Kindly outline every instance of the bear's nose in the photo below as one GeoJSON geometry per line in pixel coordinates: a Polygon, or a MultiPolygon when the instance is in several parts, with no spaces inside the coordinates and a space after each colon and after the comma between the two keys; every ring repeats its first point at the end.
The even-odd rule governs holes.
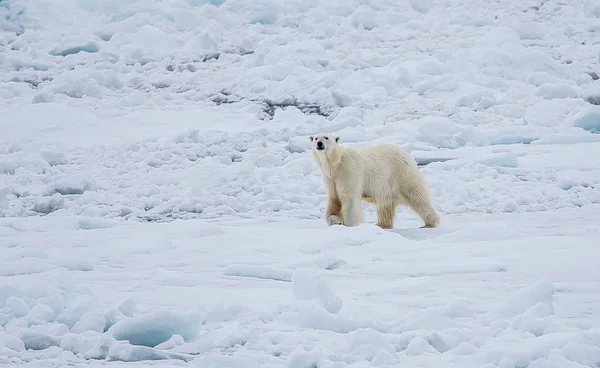
{"type": "Polygon", "coordinates": [[[324,147],[323,143],[322,141],[318,141],[317,144],[317,149],[323,149],[324,147]]]}

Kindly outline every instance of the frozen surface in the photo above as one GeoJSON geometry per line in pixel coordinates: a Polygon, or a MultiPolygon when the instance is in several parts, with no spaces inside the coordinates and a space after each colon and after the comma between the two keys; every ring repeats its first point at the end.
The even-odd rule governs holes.
{"type": "Polygon", "coordinates": [[[596,296],[600,288],[597,242],[600,233],[595,225],[600,208],[545,211],[532,218],[528,213],[448,216],[442,228],[425,231],[416,228],[416,221],[408,221],[397,231],[384,231],[369,223],[358,228],[326,227],[318,220],[283,219],[279,221],[249,220],[208,223],[198,220],[183,220],[160,224],[144,223],[119,224],[101,229],[81,230],[73,227],[73,217],[51,215],[35,220],[36,228],[27,230],[27,220],[7,219],[2,221],[3,258],[0,314],[1,363],[23,364],[44,361],[47,367],[89,359],[92,366],[108,361],[175,360],[201,366],[324,366],[417,366],[484,367],[556,366],[591,367],[600,362],[600,302],[596,296]]]}
{"type": "Polygon", "coordinates": [[[600,1],[500,1],[477,4],[459,0],[362,1],[240,0],[24,1],[0,0],[0,364],[30,367],[99,366],[148,367],[354,367],[567,368],[600,366],[600,277],[598,242],[600,209],[600,89],[597,33],[600,29],[600,1]],[[354,228],[324,226],[325,194],[321,175],[310,154],[307,135],[325,132],[338,133],[343,143],[354,148],[388,141],[406,148],[422,166],[443,221],[440,229],[419,229],[420,220],[406,209],[398,213],[394,232],[376,228],[373,207],[366,207],[366,225],[354,228]]]}

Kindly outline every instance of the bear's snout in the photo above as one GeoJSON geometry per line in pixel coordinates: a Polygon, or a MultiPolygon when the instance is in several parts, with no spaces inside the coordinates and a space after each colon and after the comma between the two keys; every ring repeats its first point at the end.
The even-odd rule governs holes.
{"type": "Polygon", "coordinates": [[[317,144],[317,148],[318,150],[322,150],[324,149],[324,145],[322,141],[318,141],[317,144]]]}

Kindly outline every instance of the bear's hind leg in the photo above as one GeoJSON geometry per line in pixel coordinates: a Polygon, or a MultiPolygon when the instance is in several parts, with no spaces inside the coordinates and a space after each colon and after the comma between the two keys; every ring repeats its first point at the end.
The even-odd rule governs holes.
{"type": "Polygon", "coordinates": [[[377,205],[377,226],[378,226],[384,229],[393,229],[394,225],[394,220],[396,213],[397,205],[394,203],[386,203],[384,202],[377,205]]]}
{"type": "Polygon", "coordinates": [[[440,220],[440,216],[427,198],[423,196],[416,195],[417,196],[410,197],[406,196],[402,198],[408,207],[409,207],[420,216],[424,223],[424,227],[423,225],[422,228],[434,228],[439,226],[440,220]]]}
{"type": "Polygon", "coordinates": [[[364,216],[360,197],[358,196],[356,197],[347,197],[341,198],[342,210],[342,214],[343,224],[350,227],[359,225],[363,223],[364,216]]]}
{"type": "Polygon", "coordinates": [[[330,196],[328,199],[326,214],[326,221],[329,226],[335,225],[339,225],[343,224],[343,220],[341,216],[342,205],[340,199],[334,196],[330,196]]]}

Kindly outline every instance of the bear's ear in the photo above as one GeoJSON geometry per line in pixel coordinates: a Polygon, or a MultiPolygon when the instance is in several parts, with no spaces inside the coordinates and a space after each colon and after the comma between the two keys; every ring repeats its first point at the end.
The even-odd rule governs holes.
{"type": "Polygon", "coordinates": [[[338,136],[335,137],[335,142],[338,143],[339,143],[340,139],[340,137],[338,136]]]}
{"type": "Polygon", "coordinates": [[[314,137],[313,136],[309,136],[309,140],[312,142],[314,139],[314,137]]]}

